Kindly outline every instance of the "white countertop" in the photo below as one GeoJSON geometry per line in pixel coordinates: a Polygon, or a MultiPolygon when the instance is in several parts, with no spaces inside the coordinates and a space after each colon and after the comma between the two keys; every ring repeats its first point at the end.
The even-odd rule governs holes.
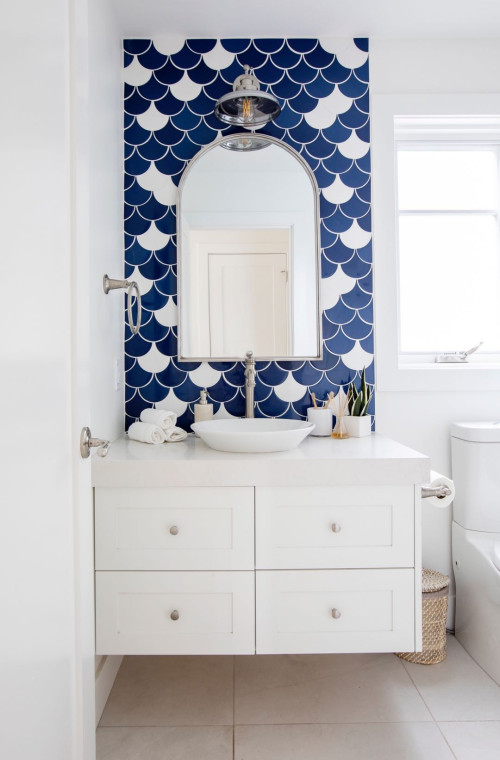
{"type": "Polygon", "coordinates": [[[226,453],[211,449],[191,433],[184,442],[153,445],[129,440],[126,436],[113,442],[106,457],[102,458],[94,454],[92,458],[92,483],[97,487],[233,486],[368,485],[401,485],[410,483],[421,484],[430,481],[430,466],[428,457],[397,442],[376,434],[361,438],[352,438],[341,440],[308,436],[297,448],[284,452],[260,454],[226,453]]]}

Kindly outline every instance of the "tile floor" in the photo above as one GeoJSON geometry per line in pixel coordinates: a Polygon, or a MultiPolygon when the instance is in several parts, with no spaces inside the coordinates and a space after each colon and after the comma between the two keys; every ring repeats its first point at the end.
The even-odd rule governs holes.
{"type": "Polygon", "coordinates": [[[97,731],[97,760],[380,760],[500,760],[500,689],[469,656],[453,636],[449,636],[447,660],[435,666],[410,665],[391,654],[218,657],[125,657],[97,731]]]}

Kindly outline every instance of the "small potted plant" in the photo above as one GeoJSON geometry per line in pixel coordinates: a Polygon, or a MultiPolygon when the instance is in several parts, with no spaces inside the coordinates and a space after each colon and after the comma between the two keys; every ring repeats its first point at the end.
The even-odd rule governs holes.
{"type": "Polygon", "coordinates": [[[344,417],[344,425],[350,437],[362,437],[371,434],[371,415],[367,414],[368,407],[372,393],[366,382],[365,371],[364,367],[361,374],[360,387],[358,391],[353,381],[350,383],[347,396],[348,416],[344,417]]]}

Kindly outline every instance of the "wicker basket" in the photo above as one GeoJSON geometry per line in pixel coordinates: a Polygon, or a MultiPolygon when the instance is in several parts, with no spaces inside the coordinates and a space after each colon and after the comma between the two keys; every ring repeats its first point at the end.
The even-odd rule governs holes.
{"type": "Polygon", "coordinates": [[[423,569],[422,574],[422,652],[416,652],[396,653],[398,657],[410,662],[428,665],[439,663],[446,658],[446,625],[448,602],[448,586],[450,581],[449,577],[436,571],[423,569]]]}

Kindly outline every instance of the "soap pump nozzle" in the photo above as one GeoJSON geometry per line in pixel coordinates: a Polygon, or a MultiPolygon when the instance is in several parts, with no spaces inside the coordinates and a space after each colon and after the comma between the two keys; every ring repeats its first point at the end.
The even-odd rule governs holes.
{"type": "Polygon", "coordinates": [[[207,389],[203,389],[200,393],[200,397],[199,404],[202,405],[207,405],[207,396],[208,394],[207,389]]]}

